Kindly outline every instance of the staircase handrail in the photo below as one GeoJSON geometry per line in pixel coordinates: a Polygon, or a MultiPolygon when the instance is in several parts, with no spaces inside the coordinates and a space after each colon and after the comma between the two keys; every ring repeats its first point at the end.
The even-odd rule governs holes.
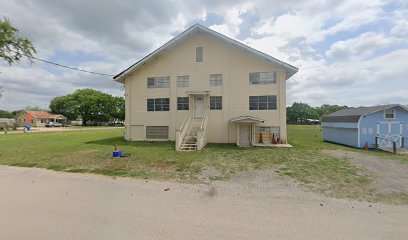
{"type": "Polygon", "coordinates": [[[176,149],[179,150],[181,146],[183,140],[186,134],[188,127],[189,122],[190,124],[192,113],[189,111],[187,115],[185,117],[180,127],[181,128],[176,129],[176,149]]]}
{"type": "Polygon", "coordinates": [[[198,136],[197,143],[197,150],[201,150],[206,144],[207,127],[208,119],[208,111],[206,111],[204,115],[204,117],[200,127],[200,131],[198,133],[197,138],[198,136]]]}

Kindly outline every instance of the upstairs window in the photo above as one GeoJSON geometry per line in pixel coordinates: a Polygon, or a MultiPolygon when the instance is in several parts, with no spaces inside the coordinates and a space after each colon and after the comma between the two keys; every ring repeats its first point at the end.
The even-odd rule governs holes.
{"type": "Polygon", "coordinates": [[[151,77],[147,78],[147,88],[169,88],[170,86],[170,77],[168,76],[166,77],[151,77]]]}
{"type": "Polygon", "coordinates": [[[210,110],[222,110],[222,96],[210,96],[210,110]]]}
{"type": "Polygon", "coordinates": [[[222,74],[211,74],[210,77],[210,86],[222,86],[222,74]]]}
{"type": "Polygon", "coordinates": [[[394,119],[395,117],[395,110],[393,109],[388,109],[384,110],[384,118],[387,119],[394,119]]]}
{"type": "Polygon", "coordinates": [[[185,76],[178,76],[177,83],[177,87],[189,87],[189,76],[187,75],[185,76]]]}
{"type": "Polygon", "coordinates": [[[196,62],[203,62],[203,47],[196,47],[196,62]]]}
{"type": "Polygon", "coordinates": [[[169,98],[155,98],[153,99],[147,99],[147,111],[169,111],[169,98]]]}
{"type": "Polygon", "coordinates": [[[189,97],[177,97],[177,110],[189,110],[189,97]]]}
{"type": "Polygon", "coordinates": [[[271,84],[276,83],[276,73],[274,72],[256,72],[252,73],[249,73],[249,83],[252,84],[271,84]]]}
{"type": "Polygon", "coordinates": [[[276,95],[270,95],[266,96],[250,96],[249,99],[249,110],[276,110],[277,108],[277,99],[276,95]]]}

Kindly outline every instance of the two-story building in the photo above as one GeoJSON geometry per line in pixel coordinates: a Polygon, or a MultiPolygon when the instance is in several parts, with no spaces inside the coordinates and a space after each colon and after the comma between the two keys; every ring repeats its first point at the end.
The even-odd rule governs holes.
{"type": "Polygon", "coordinates": [[[286,117],[286,80],[297,72],[297,68],[203,26],[196,24],[114,77],[116,81],[125,84],[126,113],[125,128],[125,139],[130,141],[141,140],[170,140],[176,142],[176,150],[200,150],[207,142],[214,143],[234,143],[243,147],[260,144],[272,144],[287,143],[286,117]]]}

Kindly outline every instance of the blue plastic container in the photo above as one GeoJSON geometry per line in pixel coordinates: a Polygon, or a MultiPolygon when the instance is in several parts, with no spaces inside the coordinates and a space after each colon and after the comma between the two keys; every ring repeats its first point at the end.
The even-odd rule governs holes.
{"type": "Polygon", "coordinates": [[[121,157],[122,153],[121,151],[114,151],[113,153],[113,157],[121,157]]]}

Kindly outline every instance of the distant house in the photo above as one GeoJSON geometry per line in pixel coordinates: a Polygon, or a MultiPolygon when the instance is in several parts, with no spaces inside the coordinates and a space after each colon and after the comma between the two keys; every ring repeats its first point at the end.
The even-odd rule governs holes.
{"type": "Polygon", "coordinates": [[[198,24],[196,24],[113,78],[117,81],[125,85],[126,112],[125,129],[125,140],[176,141],[176,150],[200,150],[207,142],[216,143],[235,143],[239,146],[243,147],[274,142],[286,142],[287,138],[286,127],[286,80],[296,73],[298,69],[271,56],[253,49],[239,42],[198,24]]]}
{"type": "Polygon", "coordinates": [[[375,148],[376,140],[377,137],[379,147],[392,147],[393,142],[395,142],[398,148],[408,148],[408,108],[402,105],[396,104],[389,105],[352,108],[341,110],[323,117],[322,120],[322,128],[323,140],[359,148],[364,148],[367,143],[369,148],[375,148]]]}
{"type": "Polygon", "coordinates": [[[43,111],[24,111],[16,116],[16,123],[20,126],[24,126],[28,124],[31,126],[42,127],[46,124],[50,122],[57,122],[65,124],[69,121],[68,120],[65,116],[58,114],[54,114],[43,111]]]}

